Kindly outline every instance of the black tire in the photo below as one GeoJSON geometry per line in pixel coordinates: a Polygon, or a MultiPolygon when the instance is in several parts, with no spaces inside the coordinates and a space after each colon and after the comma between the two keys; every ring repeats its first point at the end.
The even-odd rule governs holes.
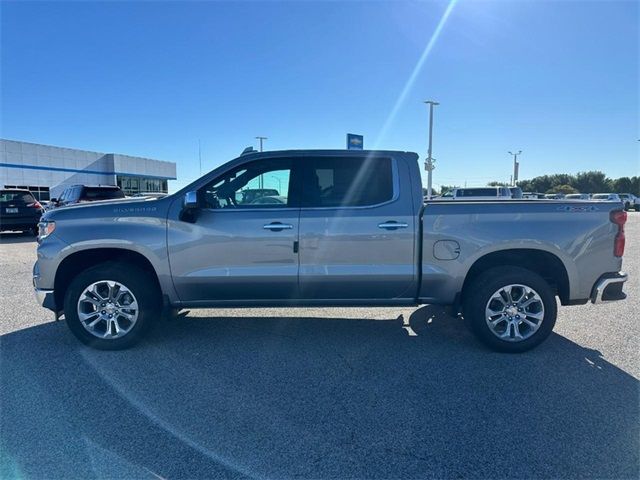
{"type": "Polygon", "coordinates": [[[65,320],[72,333],[83,343],[97,349],[106,350],[119,350],[132,347],[140,341],[156,321],[160,318],[162,307],[161,295],[155,281],[150,279],[150,274],[136,266],[130,265],[120,262],[105,262],[83,271],[72,280],[65,294],[64,305],[65,320]],[[131,330],[121,337],[109,339],[97,337],[88,331],[81,322],[78,315],[78,302],[84,290],[92,284],[104,280],[115,281],[125,286],[133,293],[138,304],[138,317],[131,330]]]}
{"type": "Polygon", "coordinates": [[[478,276],[465,288],[463,304],[463,311],[465,319],[478,339],[490,348],[499,352],[520,353],[532,349],[544,341],[551,333],[555,324],[557,315],[557,307],[555,295],[548,283],[539,274],[523,268],[512,266],[490,268],[478,276]],[[492,331],[487,322],[485,315],[485,310],[492,296],[502,288],[509,285],[523,285],[535,291],[538,295],[544,307],[544,312],[542,320],[537,329],[531,336],[520,341],[509,341],[501,339],[492,331]]]}

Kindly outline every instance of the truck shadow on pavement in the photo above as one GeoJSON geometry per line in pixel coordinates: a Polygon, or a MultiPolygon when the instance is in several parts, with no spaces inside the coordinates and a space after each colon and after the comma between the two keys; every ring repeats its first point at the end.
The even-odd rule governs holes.
{"type": "Polygon", "coordinates": [[[149,339],[133,350],[117,352],[96,351],[79,345],[61,322],[45,324],[2,336],[1,340],[1,477],[54,478],[129,477],[198,478],[226,477],[312,478],[423,478],[427,477],[524,478],[637,478],[639,458],[639,381],[603,359],[597,351],[586,349],[556,334],[534,351],[519,355],[496,354],[479,345],[459,320],[451,318],[441,308],[426,306],[411,314],[410,323],[417,336],[408,336],[402,317],[379,320],[345,318],[223,317],[191,317],[158,325],[149,339]]]}

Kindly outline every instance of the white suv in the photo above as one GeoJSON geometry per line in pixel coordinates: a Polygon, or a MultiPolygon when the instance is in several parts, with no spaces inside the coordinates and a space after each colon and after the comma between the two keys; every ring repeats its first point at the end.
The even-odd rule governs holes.
{"type": "Polygon", "coordinates": [[[618,195],[624,203],[625,210],[629,210],[633,209],[636,211],[640,211],[640,199],[633,194],[629,193],[622,193],[618,195]]]}
{"type": "Polygon", "coordinates": [[[512,193],[508,187],[473,187],[471,188],[455,188],[453,191],[453,200],[485,200],[508,199],[512,199],[512,193]]]}

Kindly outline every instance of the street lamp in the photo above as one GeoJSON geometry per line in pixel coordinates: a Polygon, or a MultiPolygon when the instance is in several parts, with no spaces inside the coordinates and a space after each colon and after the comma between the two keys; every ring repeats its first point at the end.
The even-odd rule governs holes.
{"type": "Polygon", "coordinates": [[[427,158],[425,162],[425,169],[428,173],[427,195],[427,199],[432,199],[432,172],[435,168],[434,164],[435,160],[432,156],[432,142],[433,120],[433,107],[439,105],[439,103],[434,101],[424,101],[424,103],[429,105],[429,124],[428,151],[427,158]]]}
{"type": "Polygon", "coordinates": [[[281,192],[281,179],[279,177],[272,175],[270,177],[274,179],[278,182],[278,190],[280,196],[281,192]]]}
{"type": "Polygon", "coordinates": [[[517,157],[523,152],[520,150],[515,153],[514,153],[510,151],[508,153],[514,157],[513,175],[513,179],[512,184],[514,186],[518,185],[517,184],[519,169],[519,164],[517,161],[517,157]]]}

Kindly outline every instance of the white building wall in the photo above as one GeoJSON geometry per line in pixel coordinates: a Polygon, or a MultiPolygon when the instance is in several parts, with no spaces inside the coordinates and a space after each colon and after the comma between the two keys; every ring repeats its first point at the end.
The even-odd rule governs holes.
{"type": "Polygon", "coordinates": [[[51,197],[59,195],[66,185],[74,184],[105,185],[116,185],[116,173],[136,175],[155,178],[176,179],[176,167],[175,163],[130,156],[81,150],[0,139],[0,188],[6,185],[50,187],[51,197]]]}

